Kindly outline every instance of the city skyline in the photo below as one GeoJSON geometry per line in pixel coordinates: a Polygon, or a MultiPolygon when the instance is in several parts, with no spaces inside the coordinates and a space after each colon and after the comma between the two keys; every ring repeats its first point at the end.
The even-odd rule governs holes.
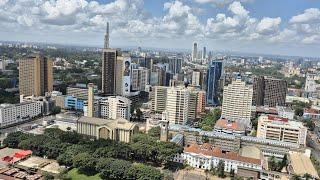
{"type": "Polygon", "coordinates": [[[248,1],[218,0],[148,1],[139,0],[91,1],[80,0],[64,1],[11,1],[5,0],[0,2],[0,9],[5,10],[0,13],[3,28],[0,32],[0,39],[4,41],[20,41],[83,45],[103,47],[103,42],[101,38],[104,34],[108,20],[112,27],[110,43],[110,47],[125,46],[132,46],[191,49],[194,41],[198,42],[199,47],[207,46],[209,50],[221,51],[226,50],[253,53],[277,54],[281,55],[320,56],[317,46],[319,45],[320,35],[318,30],[320,15],[319,5],[314,1],[292,2],[288,5],[287,0],[279,2],[273,0],[266,2],[254,0],[248,1]],[[264,6],[270,6],[270,12],[264,10],[264,6]],[[281,8],[287,8],[284,13],[281,8]]]}

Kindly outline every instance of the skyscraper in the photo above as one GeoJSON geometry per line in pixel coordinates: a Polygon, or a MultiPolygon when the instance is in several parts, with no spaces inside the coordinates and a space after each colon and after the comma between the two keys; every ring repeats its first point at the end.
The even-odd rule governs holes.
{"type": "Polygon", "coordinates": [[[206,59],[207,56],[206,51],[206,47],[204,45],[202,53],[202,59],[206,59]]]}
{"type": "Polygon", "coordinates": [[[102,93],[105,95],[114,95],[116,92],[116,79],[115,74],[117,55],[117,50],[113,49],[103,49],[102,69],[102,93]]]}
{"type": "Polygon", "coordinates": [[[253,87],[253,100],[252,104],[256,106],[267,106],[271,107],[280,106],[285,106],[286,97],[287,91],[287,83],[285,80],[272,78],[270,77],[259,76],[254,78],[253,87]]]}
{"type": "Polygon", "coordinates": [[[194,62],[197,58],[198,53],[197,46],[198,46],[196,42],[193,43],[192,55],[192,59],[194,62]]]}
{"type": "Polygon", "coordinates": [[[181,72],[182,64],[182,58],[176,57],[170,57],[168,61],[169,67],[169,71],[170,71],[174,74],[180,73],[181,72]]]}
{"type": "Polygon", "coordinates": [[[53,79],[52,60],[46,57],[41,53],[37,53],[35,54],[27,57],[23,59],[19,60],[19,87],[20,95],[30,96],[32,95],[37,96],[41,96],[45,95],[45,92],[51,92],[53,89],[53,79]]]}
{"type": "Polygon", "coordinates": [[[251,86],[247,86],[244,81],[242,81],[240,76],[238,76],[237,79],[230,84],[224,87],[223,95],[222,112],[222,118],[229,120],[235,121],[242,122],[245,124],[249,124],[250,122],[251,115],[252,99],[252,95],[253,91],[251,86]]]}
{"type": "Polygon", "coordinates": [[[116,66],[116,62],[118,54],[117,50],[109,48],[109,23],[107,23],[106,33],[104,39],[104,46],[102,58],[102,94],[105,95],[114,95],[116,92],[116,78],[115,74],[116,66]]]}
{"type": "Polygon", "coordinates": [[[219,86],[219,81],[222,74],[223,64],[223,60],[211,60],[208,66],[207,75],[206,95],[206,100],[208,105],[212,105],[214,106],[219,104],[218,98],[219,86]]]}

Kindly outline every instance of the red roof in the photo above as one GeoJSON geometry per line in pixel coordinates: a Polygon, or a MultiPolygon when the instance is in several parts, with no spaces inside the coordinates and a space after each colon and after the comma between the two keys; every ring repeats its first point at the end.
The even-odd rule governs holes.
{"type": "Polygon", "coordinates": [[[290,120],[288,118],[284,118],[276,116],[268,115],[268,119],[274,121],[288,122],[290,120]]]}
{"type": "Polygon", "coordinates": [[[22,150],[14,154],[14,157],[19,158],[23,158],[32,154],[32,151],[30,150],[22,150]]]}
{"type": "Polygon", "coordinates": [[[232,152],[223,153],[221,149],[217,147],[214,147],[210,144],[206,143],[202,144],[204,145],[192,144],[189,146],[184,148],[184,151],[187,152],[199,154],[216,157],[227,159],[250,163],[260,165],[261,163],[261,159],[258,159],[246,157],[239,155],[238,153],[232,152]]]}

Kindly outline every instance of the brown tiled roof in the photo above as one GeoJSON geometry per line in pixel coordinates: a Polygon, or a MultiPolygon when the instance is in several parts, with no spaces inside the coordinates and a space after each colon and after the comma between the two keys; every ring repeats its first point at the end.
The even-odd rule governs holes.
{"type": "Polygon", "coordinates": [[[231,152],[223,153],[221,149],[217,147],[214,147],[210,144],[206,143],[202,144],[204,145],[192,144],[184,148],[184,152],[186,152],[200,154],[207,156],[210,156],[222,158],[232,160],[250,163],[254,164],[261,165],[261,159],[256,159],[242,156],[237,153],[233,152],[231,152]]]}
{"type": "Polygon", "coordinates": [[[244,128],[246,127],[242,126],[236,122],[234,121],[229,121],[226,119],[220,119],[216,122],[215,127],[226,129],[230,129],[234,130],[243,131],[246,129],[244,128]]]}

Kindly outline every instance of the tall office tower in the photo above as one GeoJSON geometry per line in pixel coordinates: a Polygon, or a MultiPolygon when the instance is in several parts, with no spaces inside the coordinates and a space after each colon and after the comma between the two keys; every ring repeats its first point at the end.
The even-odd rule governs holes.
{"type": "Polygon", "coordinates": [[[192,55],[192,59],[194,62],[197,58],[198,53],[197,46],[198,46],[196,42],[193,43],[192,55]]]}
{"type": "Polygon", "coordinates": [[[91,82],[89,85],[88,83],[88,101],[87,116],[90,117],[94,117],[94,86],[91,82]]]}
{"type": "Polygon", "coordinates": [[[48,57],[44,57],[42,53],[39,53],[32,55],[20,60],[19,61],[19,87],[20,95],[30,96],[32,95],[37,96],[41,96],[45,95],[45,92],[51,92],[53,89],[53,79],[52,60],[47,58],[48,57]]]}
{"type": "Polygon", "coordinates": [[[100,101],[100,114],[101,118],[106,119],[114,119],[123,118],[129,120],[130,120],[130,110],[132,102],[132,101],[127,98],[120,96],[110,96],[105,99],[100,101]]]}
{"type": "Polygon", "coordinates": [[[137,67],[139,68],[133,68],[132,71],[131,79],[132,85],[132,90],[137,91],[145,91],[146,87],[146,86],[148,83],[148,78],[149,70],[147,68],[141,67],[137,67]]]}
{"type": "Polygon", "coordinates": [[[207,54],[206,49],[206,47],[204,45],[202,53],[202,59],[206,59],[207,55],[206,52],[207,54]]]}
{"type": "Polygon", "coordinates": [[[225,119],[239,122],[243,122],[243,123],[248,125],[250,123],[252,102],[252,96],[253,90],[251,86],[247,86],[244,81],[242,81],[240,76],[238,76],[237,79],[230,84],[224,87],[223,95],[222,112],[222,118],[226,118],[225,119]]]}
{"type": "Polygon", "coordinates": [[[223,60],[211,60],[208,66],[207,75],[206,94],[207,95],[206,100],[208,105],[210,105],[215,106],[219,104],[218,98],[219,88],[219,81],[221,76],[223,72],[223,60]]]}
{"type": "Polygon", "coordinates": [[[116,78],[115,74],[117,55],[117,50],[113,49],[103,49],[102,69],[102,93],[105,95],[114,95],[116,92],[116,78]]]}
{"type": "Polygon", "coordinates": [[[285,103],[287,91],[287,82],[284,80],[271,78],[269,77],[260,76],[254,78],[253,87],[253,100],[252,104],[256,106],[267,106],[272,107],[281,106],[285,106],[285,103]]]}
{"type": "Polygon", "coordinates": [[[150,94],[151,104],[151,112],[155,112],[157,113],[165,111],[166,105],[167,91],[168,87],[160,86],[153,86],[150,94]]]}
{"type": "Polygon", "coordinates": [[[105,33],[104,42],[104,49],[108,49],[109,47],[109,22],[107,22],[106,35],[105,33]]]}
{"type": "Polygon", "coordinates": [[[181,72],[182,64],[182,58],[176,57],[169,57],[168,61],[169,67],[169,72],[170,70],[173,74],[177,74],[181,72]]]}

